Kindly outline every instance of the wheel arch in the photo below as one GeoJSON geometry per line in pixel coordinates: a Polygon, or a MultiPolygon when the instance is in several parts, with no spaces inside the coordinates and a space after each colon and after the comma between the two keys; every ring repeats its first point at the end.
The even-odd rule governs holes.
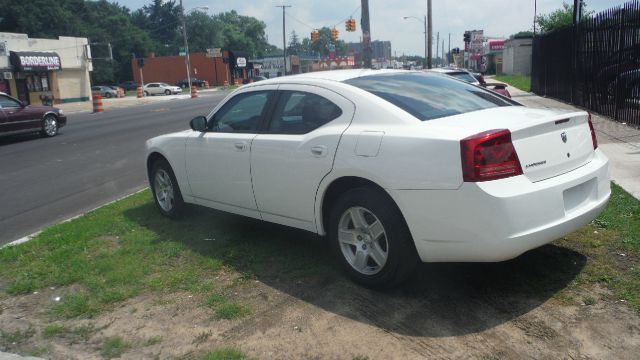
{"type": "Polygon", "coordinates": [[[157,151],[152,151],[147,157],[146,163],[147,171],[147,175],[150,183],[152,181],[151,176],[151,171],[154,163],[160,160],[164,160],[165,161],[173,168],[170,162],[167,157],[164,156],[164,155],[157,151]]]}
{"type": "Polygon", "coordinates": [[[384,188],[384,187],[373,181],[359,176],[341,176],[330,181],[321,191],[320,201],[316,207],[316,215],[317,231],[319,235],[326,235],[326,230],[328,226],[327,222],[329,217],[329,212],[331,208],[340,195],[351,189],[361,187],[371,187],[375,189],[386,196],[398,209],[404,220],[404,216],[397,203],[389,193],[384,188]]]}
{"type": "Polygon", "coordinates": [[[53,111],[46,111],[42,116],[41,120],[43,120],[48,116],[50,115],[56,118],[57,121],[59,119],[58,114],[57,114],[53,111]]]}

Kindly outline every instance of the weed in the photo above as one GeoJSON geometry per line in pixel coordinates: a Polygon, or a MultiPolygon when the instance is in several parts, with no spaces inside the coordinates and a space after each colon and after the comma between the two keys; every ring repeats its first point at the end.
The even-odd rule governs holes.
{"type": "Polygon", "coordinates": [[[145,340],[143,344],[144,347],[152,346],[161,343],[163,339],[162,336],[156,335],[158,336],[153,336],[145,340]]]}
{"type": "Polygon", "coordinates": [[[247,360],[251,359],[240,350],[236,348],[227,347],[223,348],[204,354],[199,360],[247,360]]]}
{"type": "Polygon", "coordinates": [[[233,303],[223,303],[216,309],[215,316],[216,319],[225,319],[229,320],[244,317],[250,313],[250,308],[245,305],[233,303]]]}
{"type": "Polygon", "coordinates": [[[33,327],[29,326],[26,330],[18,330],[11,332],[7,332],[0,329],[0,344],[3,344],[4,346],[16,344],[19,344],[34,336],[36,331],[33,327]]]}
{"type": "Polygon", "coordinates": [[[61,324],[50,324],[45,327],[42,331],[42,336],[45,338],[49,338],[59,336],[67,332],[69,330],[68,329],[65,325],[61,324]]]}
{"type": "Polygon", "coordinates": [[[585,296],[583,299],[583,303],[586,305],[590,306],[591,305],[595,305],[597,302],[595,298],[591,296],[585,296]]]}
{"type": "Polygon", "coordinates": [[[110,359],[111,358],[116,358],[121,356],[125,352],[129,349],[130,345],[120,337],[116,336],[108,338],[103,344],[101,351],[101,355],[106,358],[110,359]]]}

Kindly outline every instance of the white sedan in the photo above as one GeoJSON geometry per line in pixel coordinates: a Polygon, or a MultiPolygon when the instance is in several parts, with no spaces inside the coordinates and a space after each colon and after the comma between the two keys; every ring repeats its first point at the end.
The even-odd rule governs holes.
{"type": "Polygon", "coordinates": [[[173,86],[165,83],[149,83],[143,86],[144,96],[155,95],[159,95],[166,94],[164,95],[179,94],[183,91],[179,86],[173,86]]]}
{"type": "Polygon", "coordinates": [[[146,142],[148,176],[157,207],[164,216],[177,217],[187,202],[326,235],[345,270],[354,280],[369,286],[392,286],[406,279],[419,262],[492,262],[510,259],[565,235],[591,222],[604,208],[610,195],[608,160],[597,147],[596,136],[588,112],[532,109],[488,91],[439,74],[391,70],[347,70],[320,72],[276,78],[244,86],[229,95],[210,114],[192,119],[190,130],[152,138],[146,142]]]}

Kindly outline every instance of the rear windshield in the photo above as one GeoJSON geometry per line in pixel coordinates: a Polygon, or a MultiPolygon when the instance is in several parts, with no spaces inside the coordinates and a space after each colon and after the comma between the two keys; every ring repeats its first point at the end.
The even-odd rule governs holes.
{"type": "Polygon", "coordinates": [[[447,75],[451,76],[460,80],[472,83],[477,81],[477,79],[472,75],[468,73],[464,72],[448,72],[447,75]]]}
{"type": "Polygon", "coordinates": [[[392,73],[373,75],[350,79],[346,83],[372,93],[404,110],[423,121],[496,107],[518,105],[516,103],[484,89],[450,78],[445,75],[416,72],[392,73]]]}

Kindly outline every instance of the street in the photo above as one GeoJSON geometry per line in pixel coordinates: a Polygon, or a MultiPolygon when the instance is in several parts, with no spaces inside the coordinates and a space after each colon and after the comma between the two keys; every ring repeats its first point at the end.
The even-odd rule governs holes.
{"type": "Polygon", "coordinates": [[[229,92],[221,91],[207,94],[195,99],[174,99],[141,106],[112,110],[101,114],[81,113],[69,114],[67,124],[56,137],[45,139],[32,135],[0,138],[0,208],[0,246],[35,232],[47,226],[80,214],[145,187],[147,183],[144,161],[144,143],[147,139],[161,134],[188,129],[190,119],[198,115],[205,115],[229,92]]]}

